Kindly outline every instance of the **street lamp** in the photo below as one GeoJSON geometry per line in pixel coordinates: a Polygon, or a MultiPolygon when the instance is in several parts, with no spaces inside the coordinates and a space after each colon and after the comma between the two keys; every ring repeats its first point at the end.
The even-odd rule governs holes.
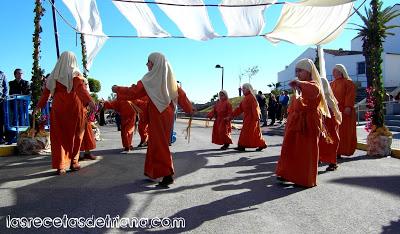
{"type": "Polygon", "coordinates": [[[218,64],[214,67],[217,68],[221,68],[222,70],[222,89],[220,90],[223,90],[223,85],[224,81],[223,83],[224,77],[224,67],[218,64]]]}

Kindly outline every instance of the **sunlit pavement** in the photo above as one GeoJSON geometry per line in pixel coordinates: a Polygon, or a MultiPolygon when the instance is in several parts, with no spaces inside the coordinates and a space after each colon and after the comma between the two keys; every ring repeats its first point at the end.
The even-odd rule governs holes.
{"type": "MultiPolygon", "coordinates": [[[[321,165],[319,169],[318,186],[310,189],[305,189],[277,182],[274,172],[281,148],[282,137],[264,135],[269,147],[262,152],[255,152],[253,148],[245,152],[237,152],[232,149],[220,151],[220,146],[211,144],[211,128],[206,128],[204,122],[193,122],[190,143],[185,140],[183,130],[186,126],[187,120],[179,120],[176,126],[177,140],[171,147],[176,173],[176,182],[167,189],[156,186],[156,182],[146,180],[143,171],[146,149],[136,149],[133,154],[120,154],[121,146],[119,134],[114,126],[107,126],[102,128],[103,141],[98,142],[98,147],[94,153],[99,156],[98,160],[81,162],[83,167],[80,171],[68,173],[64,176],[56,176],[50,167],[50,156],[13,156],[0,158],[0,233],[34,232],[41,233],[63,232],[68,233],[107,233],[143,231],[179,233],[185,231],[197,233],[400,233],[400,160],[393,158],[373,158],[365,156],[365,152],[359,151],[352,157],[341,160],[338,171],[325,173],[325,165],[321,165]],[[42,228],[12,228],[21,225],[22,217],[36,218],[37,225],[41,222],[42,228]],[[155,228],[146,222],[146,218],[153,221],[153,226],[167,225],[184,219],[185,228],[155,228]],[[125,218],[136,218],[143,223],[136,222],[137,228],[124,225],[125,218]],[[108,219],[119,220],[119,227],[107,228],[108,219]],[[84,228],[79,228],[72,218],[80,218],[86,222],[84,228]],[[50,228],[43,227],[46,216],[52,223],[50,228]],[[57,221],[62,222],[62,226],[57,228],[57,221]]],[[[239,131],[233,130],[233,140],[237,142],[239,131]]],[[[135,135],[134,145],[138,145],[138,136],[135,135]]]]}

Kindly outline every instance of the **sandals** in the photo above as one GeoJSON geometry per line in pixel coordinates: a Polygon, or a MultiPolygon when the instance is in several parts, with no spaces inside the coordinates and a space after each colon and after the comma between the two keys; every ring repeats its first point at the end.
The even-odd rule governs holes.
{"type": "Polygon", "coordinates": [[[223,150],[227,150],[229,146],[229,144],[225,144],[219,149],[223,150]]]}
{"type": "Polygon", "coordinates": [[[257,151],[262,151],[262,150],[267,148],[266,144],[265,146],[258,147],[256,150],[257,151]]]}
{"type": "Polygon", "coordinates": [[[65,175],[66,174],[66,170],[64,169],[58,169],[56,173],[58,175],[65,175]]]}
{"type": "Polygon", "coordinates": [[[326,171],[333,171],[337,170],[338,166],[337,164],[329,164],[329,165],[326,169],[326,171]]]}
{"type": "Polygon", "coordinates": [[[158,183],[158,186],[164,187],[168,187],[170,185],[174,183],[174,180],[172,175],[167,176],[163,177],[162,181],[158,183]]]}
{"type": "Polygon", "coordinates": [[[82,168],[81,167],[78,163],[73,163],[75,164],[71,164],[70,169],[72,171],[78,171],[82,168]]]}
{"type": "Polygon", "coordinates": [[[235,148],[233,149],[239,151],[244,152],[245,150],[245,148],[241,146],[239,146],[235,148]]]}

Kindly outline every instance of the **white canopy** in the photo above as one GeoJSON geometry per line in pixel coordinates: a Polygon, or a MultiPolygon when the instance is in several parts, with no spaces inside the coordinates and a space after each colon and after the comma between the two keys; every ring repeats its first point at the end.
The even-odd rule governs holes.
{"type": "MultiPolygon", "coordinates": [[[[223,20],[228,31],[228,36],[252,36],[259,35],[262,31],[264,27],[265,23],[264,18],[264,12],[268,6],[264,5],[262,6],[240,7],[219,7],[223,20]]],[[[221,5],[248,5],[268,3],[275,3],[277,0],[222,0],[221,5]]]]}
{"type": "Polygon", "coordinates": [[[64,3],[71,12],[76,21],[77,29],[84,34],[85,41],[86,45],[87,57],[87,69],[91,69],[90,68],[95,57],[102,47],[108,38],[104,33],[102,28],[102,24],[99,12],[97,8],[96,0],[87,0],[83,1],[79,0],[63,0],[64,3]],[[93,34],[91,35],[85,35],[87,34],[93,34]],[[95,34],[97,36],[91,36],[95,34]]]}
{"type": "MultiPolygon", "coordinates": [[[[113,1],[114,4],[118,9],[126,18],[136,29],[138,37],[169,37],[170,35],[157,23],[156,19],[151,10],[146,4],[137,3],[123,2],[113,1]]],[[[145,0],[138,0],[143,2],[145,0]]]]}
{"type": "Polygon", "coordinates": [[[329,7],[322,7],[302,6],[299,4],[285,4],[282,11],[278,24],[272,32],[265,35],[265,38],[276,44],[281,41],[287,41],[299,45],[318,45],[325,44],[337,38],[343,30],[349,16],[350,16],[353,5],[353,3],[345,3],[347,4],[329,7]]]}

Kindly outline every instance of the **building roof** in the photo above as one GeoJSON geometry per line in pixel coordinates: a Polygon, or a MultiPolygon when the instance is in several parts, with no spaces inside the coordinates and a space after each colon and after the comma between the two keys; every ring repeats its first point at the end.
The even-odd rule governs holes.
{"type": "Polygon", "coordinates": [[[353,51],[338,49],[340,50],[324,49],[324,52],[328,54],[330,54],[336,56],[342,56],[355,55],[362,54],[362,52],[360,51],[353,51]]]}

